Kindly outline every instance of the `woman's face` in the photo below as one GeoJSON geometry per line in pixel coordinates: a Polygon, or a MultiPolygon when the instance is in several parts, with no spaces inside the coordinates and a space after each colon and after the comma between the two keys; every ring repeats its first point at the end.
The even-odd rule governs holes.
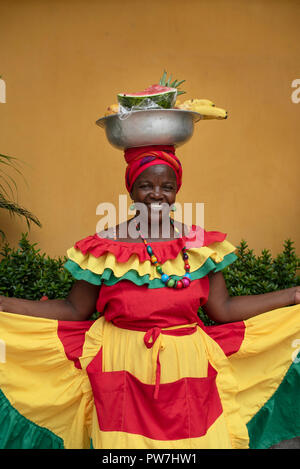
{"type": "Polygon", "coordinates": [[[168,210],[168,214],[171,205],[175,203],[177,186],[176,179],[176,175],[172,168],[166,165],[154,165],[149,167],[140,174],[135,181],[132,190],[130,194],[134,202],[144,203],[147,210],[148,219],[156,215],[158,220],[162,219],[162,210],[168,210]],[[163,204],[169,204],[167,205],[161,205],[163,204]]]}

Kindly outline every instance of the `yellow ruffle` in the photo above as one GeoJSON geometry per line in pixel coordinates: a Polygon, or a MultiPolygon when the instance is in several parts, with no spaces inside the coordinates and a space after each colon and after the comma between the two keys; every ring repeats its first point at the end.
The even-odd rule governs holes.
{"type": "MultiPolygon", "coordinates": [[[[97,258],[90,253],[84,254],[78,249],[72,246],[67,252],[68,258],[79,266],[83,270],[87,270],[97,275],[102,275],[105,269],[109,269],[113,272],[115,277],[121,277],[131,270],[136,271],[139,276],[149,275],[149,280],[158,279],[162,276],[156,270],[149,260],[141,262],[135,253],[127,261],[122,263],[117,261],[115,256],[111,253],[107,253],[97,258]]],[[[199,248],[191,248],[187,250],[189,258],[190,272],[194,272],[202,267],[209,258],[216,264],[221,263],[226,255],[233,253],[237,249],[229,242],[225,240],[222,242],[217,242],[210,245],[199,248]]],[[[183,276],[185,273],[181,251],[176,258],[169,260],[162,264],[164,273],[168,275],[174,275],[183,276]]]]}

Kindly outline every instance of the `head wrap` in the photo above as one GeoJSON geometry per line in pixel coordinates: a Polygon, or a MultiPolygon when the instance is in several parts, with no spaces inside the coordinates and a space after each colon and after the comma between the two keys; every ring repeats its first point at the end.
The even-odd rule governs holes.
{"type": "Polygon", "coordinates": [[[176,175],[177,187],[177,193],[182,185],[182,166],[175,154],[175,147],[171,145],[153,145],[155,146],[150,146],[130,148],[126,149],[124,154],[127,165],[125,177],[126,187],[129,193],[131,190],[135,181],[140,174],[149,167],[154,165],[163,164],[171,167],[174,171],[176,175]]]}

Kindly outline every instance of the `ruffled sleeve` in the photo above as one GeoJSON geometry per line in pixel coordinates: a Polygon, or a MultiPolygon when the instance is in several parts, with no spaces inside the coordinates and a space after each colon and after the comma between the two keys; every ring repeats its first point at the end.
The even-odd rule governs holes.
{"type": "MultiPolygon", "coordinates": [[[[124,279],[132,281],[138,285],[148,284],[150,288],[159,288],[164,286],[160,275],[150,261],[149,255],[146,250],[144,244],[140,242],[121,242],[105,238],[101,238],[96,234],[79,241],[67,251],[68,260],[64,267],[78,280],[84,280],[96,285],[112,285],[119,281],[124,279]]],[[[163,267],[163,271],[175,279],[181,278],[185,273],[181,250],[186,245],[189,258],[191,280],[202,278],[210,272],[218,272],[236,260],[237,257],[234,252],[236,248],[226,240],[226,234],[218,231],[206,231],[198,227],[193,227],[193,234],[165,242],[155,242],[151,243],[154,253],[163,267]]]]}

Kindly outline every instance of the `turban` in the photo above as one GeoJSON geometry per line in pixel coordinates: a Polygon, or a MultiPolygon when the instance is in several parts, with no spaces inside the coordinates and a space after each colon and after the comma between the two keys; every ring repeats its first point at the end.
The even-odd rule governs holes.
{"type": "Polygon", "coordinates": [[[174,146],[168,145],[153,145],[155,146],[150,146],[130,148],[126,149],[124,155],[127,165],[125,177],[127,192],[131,192],[134,183],[138,176],[146,169],[151,166],[164,164],[172,168],[176,174],[177,188],[178,193],[182,183],[182,167],[180,161],[175,155],[175,150],[174,146]]]}

